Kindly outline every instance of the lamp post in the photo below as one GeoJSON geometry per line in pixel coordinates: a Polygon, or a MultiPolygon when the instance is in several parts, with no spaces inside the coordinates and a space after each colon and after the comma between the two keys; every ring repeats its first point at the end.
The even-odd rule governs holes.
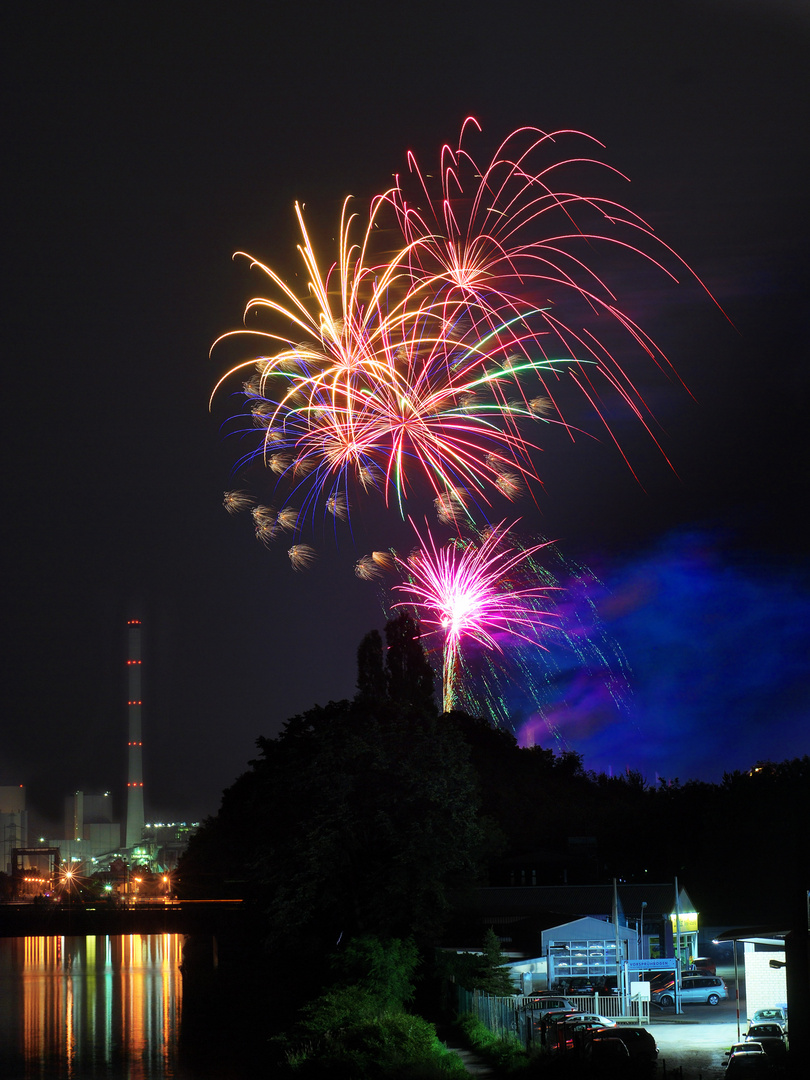
{"type": "MultiPolygon", "coordinates": [[[[640,924],[640,936],[639,959],[644,960],[644,935],[643,931],[644,921],[644,911],[647,905],[646,901],[641,901],[640,924]]],[[[639,973],[641,976],[642,972],[639,973]]]]}
{"type": "Polygon", "coordinates": [[[738,967],[737,944],[736,937],[733,941],[733,954],[734,966],[735,988],[736,1010],[737,1040],[741,1039],[740,1007],[739,972],[738,967]]]}

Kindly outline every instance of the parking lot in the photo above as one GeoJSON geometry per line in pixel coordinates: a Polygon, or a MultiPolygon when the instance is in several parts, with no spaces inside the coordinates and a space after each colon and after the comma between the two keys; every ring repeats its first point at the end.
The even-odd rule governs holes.
{"type": "MultiPolygon", "coordinates": [[[[738,1039],[737,1011],[733,979],[721,972],[727,985],[729,997],[717,1006],[697,1005],[684,1005],[682,1014],[676,1016],[674,1008],[661,1010],[653,1009],[649,1029],[655,1038],[659,1049],[659,1074],[682,1069],[683,1080],[713,1080],[724,1075],[726,1060],[723,1053],[738,1039]]],[[[740,1005],[740,1031],[743,1036],[748,1028],[744,995],[740,1005]]]]}
{"type": "MultiPolygon", "coordinates": [[[[730,1022],[707,1023],[701,1018],[691,1016],[700,1007],[694,1006],[686,1011],[684,1019],[677,1021],[652,1021],[649,1027],[659,1047],[659,1069],[666,1074],[681,1068],[684,1080],[696,1080],[701,1077],[705,1080],[724,1076],[726,1060],[724,1053],[737,1039],[736,1018],[730,1022]]],[[[747,1030],[744,1024],[742,1030],[747,1030]]]]}

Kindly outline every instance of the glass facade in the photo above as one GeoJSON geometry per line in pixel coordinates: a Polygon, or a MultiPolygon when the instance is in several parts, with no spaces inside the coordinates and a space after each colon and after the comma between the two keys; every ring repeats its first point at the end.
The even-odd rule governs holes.
{"type": "MultiPolygon", "coordinates": [[[[581,940],[554,940],[549,943],[549,982],[577,977],[582,977],[601,982],[607,977],[616,975],[617,954],[615,941],[600,939],[581,940]]],[[[620,962],[625,958],[623,948],[620,952],[620,962]]]]}

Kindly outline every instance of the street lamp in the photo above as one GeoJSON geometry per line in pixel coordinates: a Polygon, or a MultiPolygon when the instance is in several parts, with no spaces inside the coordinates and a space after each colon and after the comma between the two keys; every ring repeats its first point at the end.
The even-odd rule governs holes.
{"type": "Polygon", "coordinates": [[[737,948],[737,939],[733,938],[733,945],[734,974],[735,982],[736,1015],[737,1035],[737,1039],[741,1039],[740,1008],[740,999],[739,978],[737,948]]]}
{"type": "Polygon", "coordinates": [[[647,905],[646,901],[641,901],[640,924],[640,942],[639,957],[642,961],[644,958],[644,935],[643,931],[644,919],[644,911],[647,905]]]}

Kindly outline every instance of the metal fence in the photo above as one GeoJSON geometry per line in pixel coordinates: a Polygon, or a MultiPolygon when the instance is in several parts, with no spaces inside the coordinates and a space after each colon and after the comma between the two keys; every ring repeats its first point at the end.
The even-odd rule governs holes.
{"type": "MultiPolygon", "coordinates": [[[[615,1020],[619,1023],[647,1025],[650,1021],[650,1000],[625,1000],[622,996],[613,994],[574,995],[570,994],[558,995],[570,1002],[575,1012],[591,1013],[615,1020]]],[[[531,1008],[531,1002],[537,995],[518,995],[516,999],[519,1008],[531,1008]]]]}
{"type": "Polygon", "coordinates": [[[493,1033],[503,1037],[510,1035],[519,1035],[523,1024],[523,1019],[528,1015],[518,1004],[519,998],[515,996],[505,997],[494,997],[477,990],[469,991],[456,985],[457,1011],[461,1014],[473,1014],[493,1033]]]}
{"type": "MultiPolygon", "coordinates": [[[[528,1049],[542,1040],[542,1029],[536,1022],[539,1005],[536,995],[518,995],[507,997],[495,997],[478,990],[470,991],[456,985],[456,1007],[459,1014],[473,1014],[492,1032],[501,1037],[516,1036],[528,1049]]],[[[586,996],[566,995],[566,1000],[570,1002],[574,1011],[591,1013],[613,1019],[619,1024],[638,1025],[648,1025],[650,1018],[650,1001],[630,1001],[625,1003],[621,996],[595,994],[586,996]]]]}

